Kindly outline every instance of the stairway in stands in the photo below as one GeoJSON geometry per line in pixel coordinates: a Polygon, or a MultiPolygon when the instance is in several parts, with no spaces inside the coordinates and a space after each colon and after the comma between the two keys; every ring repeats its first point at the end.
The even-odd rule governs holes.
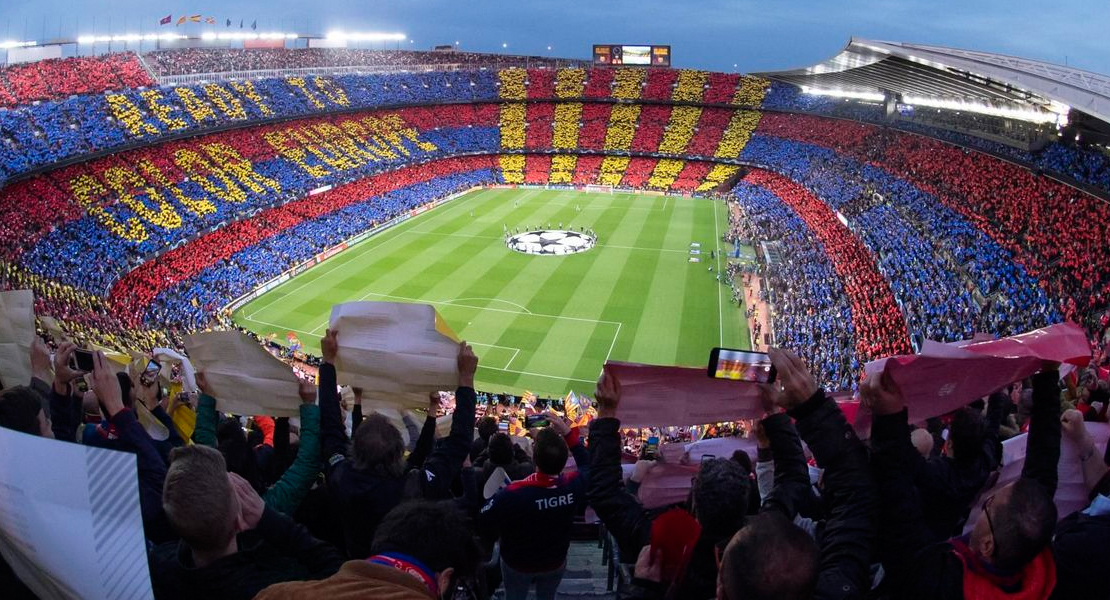
{"type": "MultiPolygon", "coordinates": [[[[596,541],[576,541],[571,544],[567,560],[567,569],[556,596],[560,600],[589,599],[616,600],[616,592],[606,592],[608,566],[602,563],[603,551],[596,541]]],[[[504,589],[499,589],[492,597],[496,600],[504,600],[504,589]]],[[[535,599],[534,590],[529,595],[529,600],[535,599]]]]}

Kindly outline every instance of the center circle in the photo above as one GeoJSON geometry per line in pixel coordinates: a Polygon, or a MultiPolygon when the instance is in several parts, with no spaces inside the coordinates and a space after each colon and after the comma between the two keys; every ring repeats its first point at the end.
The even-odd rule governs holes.
{"type": "Polygon", "coordinates": [[[563,230],[534,230],[506,236],[505,241],[508,248],[514,251],[526,254],[546,256],[553,256],[573,254],[584,252],[594,247],[596,243],[596,236],[583,231],[563,230]]]}

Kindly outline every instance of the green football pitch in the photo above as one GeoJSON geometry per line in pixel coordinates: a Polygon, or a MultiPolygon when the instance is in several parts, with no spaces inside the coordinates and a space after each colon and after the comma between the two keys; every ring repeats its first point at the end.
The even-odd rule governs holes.
{"type": "Polygon", "coordinates": [[[717,268],[725,269],[726,258],[709,259],[710,250],[723,247],[719,237],[727,228],[726,206],[708,199],[530,189],[488,189],[472,192],[384,231],[257,298],[234,312],[235,322],[260,334],[276,333],[280,342],[292,330],[310,353],[316,354],[334,304],[364,300],[431,303],[459,336],[471,344],[480,358],[477,387],[486,391],[562,395],[571,390],[590,393],[606,359],[668,365],[704,366],[712,346],[747,348],[749,338],[742,308],[733,303],[730,288],[716,280],[717,268]],[[511,251],[504,242],[503,229],[559,228],[588,228],[597,233],[597,246],[578,255],[536,256],[511,251]],[[700,262],[690,262],[692,243],[700,244],[700,262]]]}

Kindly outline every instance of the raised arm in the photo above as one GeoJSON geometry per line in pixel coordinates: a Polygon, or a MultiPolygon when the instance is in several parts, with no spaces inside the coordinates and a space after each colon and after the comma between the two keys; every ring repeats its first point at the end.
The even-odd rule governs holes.
{"type": "Polygon", "coordinates": [[[861,597],[870,590],[869,569],[876,534],[873,516],[878,503],[874,482],[868,469],[867,452],[835,402],[819,389],[801,360],[791,352],[772,349],[771,355],[782,382],[783,392],[775,401],[796,420],[798,432],[810,449],[819,467],[824,469],[823,503],[828,513],[823,533],[820,537],[821,563],[817,590],[835,590],[838,597],[861,597]]]}
{"type": "Polygon", "coordinates": [[[1078,449],[1077,459],[1083,472],[1084,482],[1088,492],[1094,490],[1106,475],[1109,470],[1106,463],[1098,452],[1093,439],[1086,428],[1083,415],[1078,410],[1068,409],[1061,417],[1062,433],[1073,441],[1078,449]]]}
{"type": "Polygon", "coordinates": [[[300,406],[301,432],[298,452],[295,462],[284,472],[279,480],[267,490],[264,496],[267,505],[282,513],[292,515],[297,509],[315,481],[320,470],[320,442],[319,438],[320,418],[319,407],[315,406],[316,390],[311,382],[301,381],[299,391],[302,402],[300,406]]]}
{"type": "MultiPolygon", "coordinates": [[[[432,451],[435,442],[436,416],[440,403],[438,392],[432,392],[429,397],[428,412],[421,429],[419,431],[412,450],[407,459],[408,468],[419,468],[425,461],[432,451]]],[[[406,427],[410,426],[410,420],[406,414],[404,420],[406,427]]],[[[410,428],[410,437],[412,434],[412,428],[410,428]]]]}
{"type": "Polygon", "coordinates": [[[335,464],[345,459],[349,440],[346,433],[342,417],[334,363],[338,349],[338,331],[329,329],[321,340],[323,361],[319,368],[319,402],[320,424],[320,442],[325,471],[329,471],[335,464]]]}
{"type": "Polygon", "coordinates": [[[918,453],[911,444],[908,417],[901,392],[886,372],[869,377],[860,388],[862,401],[870,407],[873,417],[871,433],[871,470],[876,482],[879,499],[877,515],[879,520],[878,553],[889,576],[894,581],[904,581],[915,555],[930,544],[932,536],[923,520],[921,501],[913,480],[913,475],[905,467],[918,453]]]}
{"type": "Polygon", "coordinates": [[[1061,436],[1059,374],[1055,366],[1033,376],[1033,404],[1031,412],[1026,458],[1021,477],[1034,479],[1044,486],[1050,496],[1054,495],[1058,484],[1058,470],[1061,436]]]}
{"type": "Polygon", "coordinates": [[[219,415],[217,409],[217,399],[210,394],[210,390],[204,372],[197,372],[195,376],[197,385],[200,392],[197,404],[197,414],[192,439],[195,444],[213,447],[217,447],[217,429],[219,421],[219,415]]]}
{"type": "Polygon", "coordinates": [[[810,483],[807,466],[799,435],[789,416],[783,412],[765,417],[760,423],[768,440],[773,467],[772,472],[773,482],[767,491],[760,489],[763,500],[761,511],[777,510],[785,515],[788,520],[793,520],[797,513],[799,504],[810,494],[810,483]]]}
{"type": "Polygon", "coordinates": [[[139,423],[131,410],[125,408],[122,401],[122,391],[114,370],[103,353],[98,351],[94,355],[94,367],[92,384],[94,393],[103,405],[123,445],[136,454],[138,472],[141,510],[144,522],[151,522],[159,518],[162,512],[161,495],[167,467],[149,436],[139,423]]]}
{"type": "Polygon", "coordinates": [[[459,344],[458,362],[459,380],[456,392],[456,406],[449,435],[437,445],[425,461],[423,466],[424,474],[422,481],[424,485],[424,496],[430,499],[449,497],[451,483],[459,473],[468,455],[472,444],[475,415],[476,395],[474,388],[474,377],[479,360],[465,340],[459,344]]]}
{"type": "Polygon", "coordinates": [[[598,417],[589,423],[589,456],[590,474],[587,490],[589,503],[615,539],[623,555],[628,557],[637,555],[641,547],[650,541],[651,522],[641,503],[625,489],[620,461],[621,447],[619,431],[620,423],[615,415],[620,402],[620,387],[618,382],[604,372],[598,382],[595,394],[598,404],[598,417]]]}

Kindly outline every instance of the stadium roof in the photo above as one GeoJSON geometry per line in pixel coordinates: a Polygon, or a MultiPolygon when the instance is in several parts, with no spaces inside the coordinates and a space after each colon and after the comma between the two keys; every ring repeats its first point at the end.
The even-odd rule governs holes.
{"type": "Polygon", "coordinates": [[[1110,124],[1110,77],[1064,66],[999,54],[933,46],[852,38],[844,50],[829,60],[806,68],[757,74],[768,78],[820,90],[870,94],[892,92],[906,97],[944,99],[1000,105],[1020,105],[1037,110],[1049,110],[1052,102],[1066,105],[1110,124]]]}

